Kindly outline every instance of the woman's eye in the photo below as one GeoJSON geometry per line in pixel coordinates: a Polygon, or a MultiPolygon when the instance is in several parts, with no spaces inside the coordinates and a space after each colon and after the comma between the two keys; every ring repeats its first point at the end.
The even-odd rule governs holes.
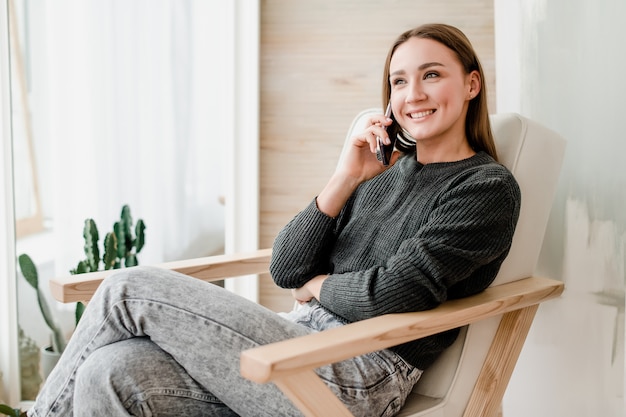
{"type": "Polygon", "coordinates": [[[394,79],[391,81],[391,85],[394,86],[402,84],[403,84],[406,82],[402,79],[394,79]]]}
{"type": "Polygon", "coordinates": [[[424,79],[435,78],[439,76],[439,74],[435,72],[429,72],[424,75],[424,79]]]}

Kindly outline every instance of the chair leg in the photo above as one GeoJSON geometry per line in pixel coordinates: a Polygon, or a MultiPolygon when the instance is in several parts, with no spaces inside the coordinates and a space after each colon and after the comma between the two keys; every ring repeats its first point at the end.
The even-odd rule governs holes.
{"type": "Polygon", "coordinates": [[[539,305],[537,304],[504,314],[499,325],[498,329],[488,353],[464,414],[464,417],[494,417],[498,415],[498,411],[501,406],[503,396],[531,325],[539,305]]]}

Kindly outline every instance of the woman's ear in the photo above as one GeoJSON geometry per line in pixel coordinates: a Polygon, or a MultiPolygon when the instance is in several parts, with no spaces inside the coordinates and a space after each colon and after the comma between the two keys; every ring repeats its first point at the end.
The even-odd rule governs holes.
{"type": "Polygon", "coordinates": [[[467,82],[468,90],[468,99],[470,100],[477,96],[481,89],[481,82],[480,75],[478,71],[474,70],[468,76],[468,84],[467,82]]]}

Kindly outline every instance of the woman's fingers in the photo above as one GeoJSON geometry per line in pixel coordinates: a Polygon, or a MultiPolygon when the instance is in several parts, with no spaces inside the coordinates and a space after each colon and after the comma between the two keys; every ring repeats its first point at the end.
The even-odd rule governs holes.
{"type": "Polygon", "coordinates": [[[366,142],[369,146],[370,152],[375,154],[378,147],[378,143],[377,139],[380,137],[386,145],[390,143],[390,141],[386,129],[392,122],[392,120],[384,117],[384,115],[377,115],[371,117],[365,130],[352,139],[356,142],[366,142]]]}
{"type": "MultiPolygon", "coordinates": [[[[386,129],[393,121],[381,114],[372,116],[368,120],[364,130],[353,136],[337,169],[342,174],[363,181],[367,180],[383,172],[387,167],[381,164],[377,157],[379,136],[384,144],[390,143],[386,129]]],[[[392,163],[396,160],[392,157],[392,163]]]]}

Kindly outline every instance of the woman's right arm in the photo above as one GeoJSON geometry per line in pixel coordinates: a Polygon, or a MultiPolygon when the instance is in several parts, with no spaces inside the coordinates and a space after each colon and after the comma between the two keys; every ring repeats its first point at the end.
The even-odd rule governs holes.
{"type": "Polygon", "coordinates": [[[337,219],[329,216],[318,209],[315,200],[294,217],[279,233],[274,242],[272,256],[270,264],[270,272],[273,279],[278,286],[285,288],[297,288],[301,287],[312,278],[318,275],[328,273],[330,268],[328,260],[335,243],[337,219]]]}
{"type": "MultiPolygon", "coordinates": [[[[391,119],[385,119],[384,114],[371,117],[369,127],[359,134],[352,137],[345,154],[328,182],[316,199],[285,226],[278,235],[274,243],[270,272],[277,285],[286,288],[299,288],[315,276],[329,272],[328,259],[334,245],[337,221],[335,221],[359,185],[384,171],[387,167],[383,166],[376,158],[376,137],[381,136],[388,141],[388,137],[383,127],[391,123],[391,119]]],[[[392,157],[390,166],[396,162],[399,156],[396,151],[392,157]]]]}

